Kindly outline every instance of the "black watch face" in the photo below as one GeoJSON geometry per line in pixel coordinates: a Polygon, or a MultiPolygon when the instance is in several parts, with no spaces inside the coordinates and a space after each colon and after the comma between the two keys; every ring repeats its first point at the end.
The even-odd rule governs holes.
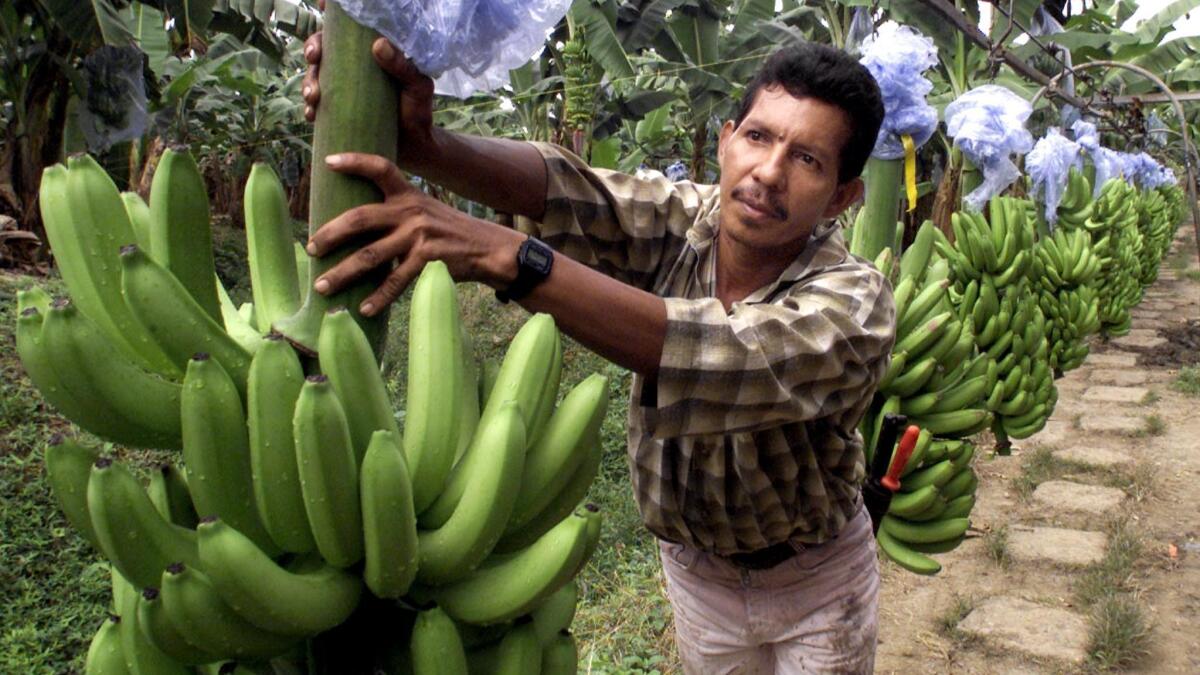
{"type": "Polygon", "coordinates": [[[531,245],[525,247],[523,253],[523,262],[529,266],[540,271],[545,271],[550,267],[552,258],[552,253],[541,246],[531,245]]]}

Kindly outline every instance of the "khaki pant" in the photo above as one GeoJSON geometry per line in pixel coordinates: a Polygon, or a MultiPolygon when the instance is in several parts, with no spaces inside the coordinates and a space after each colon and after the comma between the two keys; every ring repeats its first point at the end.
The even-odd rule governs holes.
{"type": "Polygon", "coordinates": [[[837,538],[822,545],[804,549],[790,559],[768,570],[748,570],[735,566],[725,559],[679,544],[659,542],[669,598],[674,611],[678,649],[686,675],[842,673],[872,673],[876,646],[879,580],[874,541],[868,514],[862,507],[837,538]]]}

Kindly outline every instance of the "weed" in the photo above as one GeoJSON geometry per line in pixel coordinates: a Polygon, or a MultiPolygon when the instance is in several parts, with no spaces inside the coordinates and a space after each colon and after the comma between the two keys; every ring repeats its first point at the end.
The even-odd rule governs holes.
{"type": "Polygon", "coordinates": [[[1135,594],[1119,594],[1106,597],[1094,609],[1090,618],[1089,645],[1088,649],[1090,665],[1099,670],[1128,669],[1148,654],[1151,631],[1143,606],[1135,594]]]}
{"type": "Polygon", "coordinates": [[[1136,501],[1142,501],[1153,493],[1156,482],[1156,469],[1152,464],[1143,461],[1134,465],[1131,470],[1117,470],[1109,471],[1106,477],[1105,484],[1111,487],[1119,488],[1136,501]]]}
{"type": "Polygon", "coordinates": [[[1194,269],[1190,269],[1183,272],[1182,275],[1187,280],[1195,282],[1200,282],[1200,270],[1194,269]]]}
{"type": "Polygon", "coordinates": [[[1056,457],[1048,447],[1039,447],[1023,459],[1021,466],[1021,472],[1011,480],[1013,487],[1022,498],[1028,498],[1036,487],[1041,483],[1058,478],[1072,470],[1082,467],[1073,463],[1062,460],[1056,457]]]}
{"type": "Polygon", "coordinates": [[[1172,390],[1191,396],[1200,396],[1200,366],[1184,366],[1170,386],[1172,390]]]}
{"type": "Polygon", "coordinates": [[[1071,428],[1074,430],[1082,430],[1082,425],[1083,413],[1077,413],[1072,416],[1071,421],[1071,428]]]}
{"type": "Polygon", "coordinates": [[[1146,406],[1152,405],[1160,400],[1160,396],[1156,390],[1147,390],[1147,393],[1142,398],[1140,402],[1141,405],[1146,406]]]}
{"type": "Polygon", "coordinates": [[[1077,602],[1083,607],[1091,607],[1110,596],[1131,592],[1133,588],[1133,571],[1144,550],[1143,540],[1128,521],[1123,519],[1110,522],[1106,528],[1108,536],[1108,544],[1103,559],[1087,568],[1074,584],[1073,589],[1077,602]]]}
{"type": "Polygon", "coordinates": [[[974,597],[965,596],[955,593],[953,601],[942,614],[936,617],[935,624],[939,633],[961,645],[971,641],[972,637],[959,629],[959,625],[963,619],[973,611],[976,605],[974,597]]]}
{"type": "Polygon", "coordinates": [[[1165,421],[1159,416],[1155,414],[1145,416],[1144,421],[1143,434],[1149,436],[1160,436],[1166,433],[1167,426],[1165,421]]]}
{"type": "Polygon", "coordinates": [[[1008,543],[1009,545],[1008,529],[1007,525],[1002,525],[991,530],[985,535],[984,540],[988,556],[998,565],[1002,568],[1007,569],[1010,565],[1012,561],[1008,543]]]}

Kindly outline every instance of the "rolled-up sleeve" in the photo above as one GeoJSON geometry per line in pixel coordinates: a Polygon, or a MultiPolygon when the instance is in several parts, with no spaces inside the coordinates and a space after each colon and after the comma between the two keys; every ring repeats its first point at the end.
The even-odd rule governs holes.
{"type": "Polygon", "coordinates": [[[533,143],[545,159],[548,179],[545,213],[539,222],[518,216],[511,224],[519,230],[537,236],[559,252],[623,282],[647,290],[651,290],[665,260],[673,262],[684,244],[687,231],[697,220],[712,211],[718,202],[717,187],[684,181],[673,182],[656,172],[640,177],[591,167],[573,153],[553,144],[533,143]]]}
{"type": "Polygon", "coordinates": [[[791,422],[801,422],[832,416],[854,407],[873,392],[887,366],[894,337],[894,308],[889,287],[882,275],[866,265],[847,265],[845,271],[833,271],[793,285],[784,297],[769,304],[736,303],[728,314],[718,299],[667,298],[667,335],[656,381],[653,405],[643,409],[647,431],[656,438],[753,432],[791,422]]]}

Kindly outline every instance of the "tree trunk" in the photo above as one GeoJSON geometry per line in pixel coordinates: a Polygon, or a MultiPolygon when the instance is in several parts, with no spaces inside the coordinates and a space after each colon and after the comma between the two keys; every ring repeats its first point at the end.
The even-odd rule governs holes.
{"type": "Polygon", "coordinates": [[[706,178],[707,160],[705,153],[707,138],[707,120],[699,120],[695,127],[692,139],[691,180],[700,183],[705,182],[706,178]]]}

